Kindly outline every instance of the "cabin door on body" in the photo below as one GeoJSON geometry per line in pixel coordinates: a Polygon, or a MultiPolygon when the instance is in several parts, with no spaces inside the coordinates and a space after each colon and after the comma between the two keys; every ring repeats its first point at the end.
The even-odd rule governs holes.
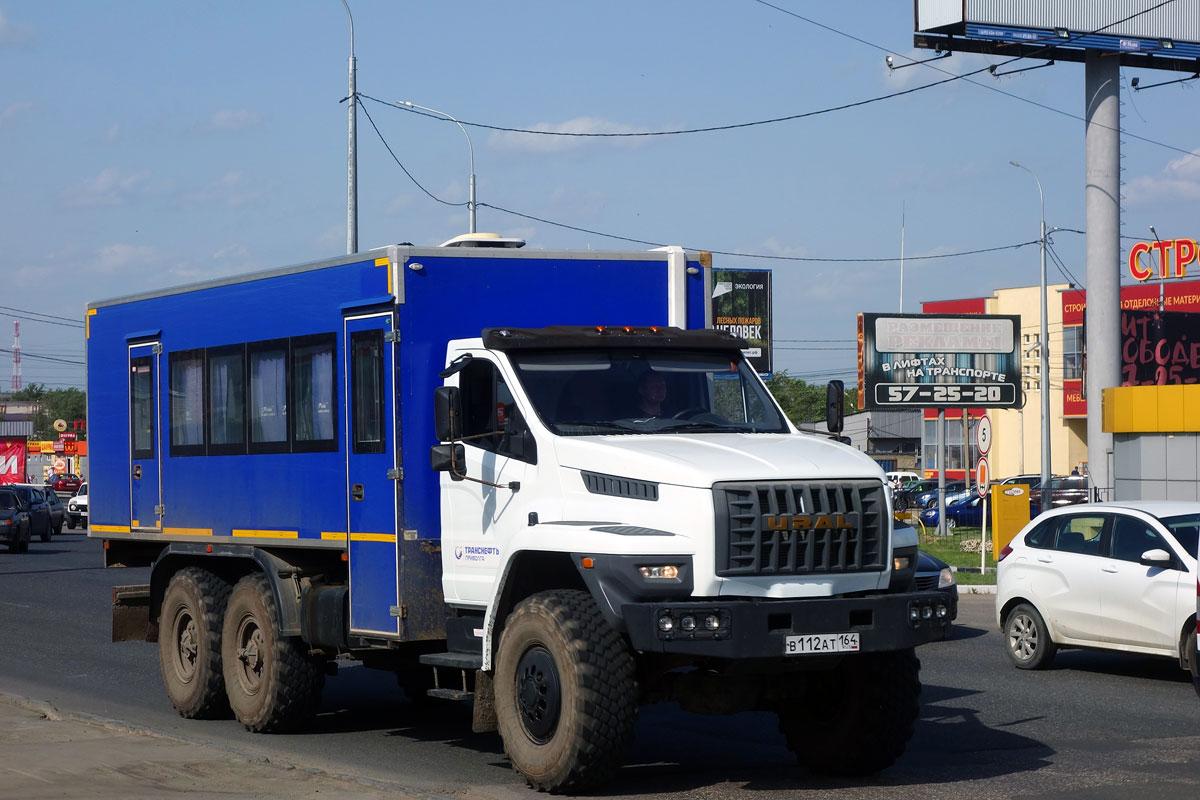
{"type": "Polygon", "coordinates": [[[162,514],[161,483],[161,415],[160,368],[162,347],[158,341],[130,344],[128,350],[129,424],[130,435],[129,448],[130,528],[135,531],[161,531],[162,514]]]}
{"type": "Polygon", "coordinates": [[[350,578],[350,627],[351,633],[399,636],[398,533],[397,499],[398,489],[396,426],[398,415],[394,385],[393,317],[390,312],[345,318],[344,325],[344,391],[347,457],[347,542],[350,578]]]}

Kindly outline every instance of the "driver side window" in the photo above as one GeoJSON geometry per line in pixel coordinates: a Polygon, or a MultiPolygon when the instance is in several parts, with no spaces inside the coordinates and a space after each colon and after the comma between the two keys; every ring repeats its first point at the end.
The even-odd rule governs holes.
{"type": "Polygon", "coordinates": [[[459,387],[463,413],[463,436],[464,444],[480,447],[491,452],[532,462],[536,460],[525,455],[512,441],[527,429],[521,414],[517,409],[513,396],[495,365],[484,359],[474,359],[460,372],[459,387]]]}

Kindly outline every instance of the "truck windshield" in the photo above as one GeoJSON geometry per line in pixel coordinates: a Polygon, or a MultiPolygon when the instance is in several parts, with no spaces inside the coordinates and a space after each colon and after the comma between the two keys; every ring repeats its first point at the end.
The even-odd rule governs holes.
{"type": "Polygon", "coordinates": [[[647,349],[516,351],[510,354],[517,374],[540,419],[558,435],[573,435],[722,432],[785,433],[790,429],[751,367],[738,355],[733,359],[725,352],[699,352],[647,349]]]}

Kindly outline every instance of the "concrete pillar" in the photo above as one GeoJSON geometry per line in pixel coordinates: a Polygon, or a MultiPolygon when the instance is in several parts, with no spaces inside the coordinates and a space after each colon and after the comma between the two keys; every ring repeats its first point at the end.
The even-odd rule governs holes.
{"type": "Polygon", "coordinates": [[[1119,62],[1117,56],[1088,49],[1085,68],[1086,104],[1086,177],[1085,200],[1086,226],[1086,374],[1088,461],[1092,482],[1099,489],[1102,499],[1111,499],[1113,482],[1111,472],[1112,436],[1102,430],[1102,389],[1120,385],[1120,129],[1119,62]]]}

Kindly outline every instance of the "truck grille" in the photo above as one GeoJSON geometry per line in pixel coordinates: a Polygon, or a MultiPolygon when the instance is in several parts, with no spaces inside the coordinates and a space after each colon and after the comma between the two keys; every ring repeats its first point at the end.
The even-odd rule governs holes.
{"type": "Polygon", "coordinates": [[[720,483],[713,486],[716,515],[716,573],[728,577],[804,575],[881,571],[886,567],[887,507],[881,482],[865,480],[837,482],[752,482],[720,483]]]}

